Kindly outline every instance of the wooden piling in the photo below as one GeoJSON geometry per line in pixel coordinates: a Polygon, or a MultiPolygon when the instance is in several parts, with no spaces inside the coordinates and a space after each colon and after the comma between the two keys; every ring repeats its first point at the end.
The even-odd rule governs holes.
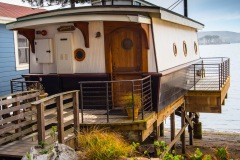
{"type": "MultiPolygon", "coordinates": [[[[184,128],[185,124],[185,109],[184,105],[185,107],[184,103],[181,108],[181,127],[184,128]]],[[[186,153],[186,149],[185,136],[185,128],[181,136],[182,144],[182,153],[185,154],[186,153]]]]}
{"type": "MultiPolygon", "coordinates": [[[[192,129],[191,125],[188,126],[189,138],[189,145],[193,145],[193,127],[192,129]]],[[[192,116],[192,112],[189,112],[189,118],[193,117],[192,116]]]]}
{"type": "MultiPolygon", "coordinates": [[[[171,125],[171,141],[173,141],[175,137],[175,112],[173,112],[170,117],[171,125]]],[[[174,150],[175,152],[176,148],[176,145],[174,144],[171,149],[172,152],[174,150]]]]}
{"type": "Polygon", "coordinates": [[[163,121],[160,125],[160,137],[164,137],[164,123],[163,121]]]}

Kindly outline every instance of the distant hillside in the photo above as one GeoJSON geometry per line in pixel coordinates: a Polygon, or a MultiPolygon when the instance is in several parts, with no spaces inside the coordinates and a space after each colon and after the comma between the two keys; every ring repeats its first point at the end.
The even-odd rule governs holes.
{"type": "Polygon", "coordinates": [[[218,44],[235,43],[240,43],[240,33],[225,31],[209,31],[205,32],[198,32],[198,40],[200,45],[214,44],[218,44]]]}

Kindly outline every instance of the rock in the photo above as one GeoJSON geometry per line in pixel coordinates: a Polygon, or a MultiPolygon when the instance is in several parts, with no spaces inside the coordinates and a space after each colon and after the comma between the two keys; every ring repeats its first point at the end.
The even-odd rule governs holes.
{"type": "Polygon", "coordinates": [[[26,155],[22,157],[22,160],[76,160],[78,159],[75,150],[67,146],[67,145],[55,143],[54,146],[55,147],[50,147],[46,149],[42,150],[39,146],[31,147],[30,152],[26,154],[26,155]],[[45,154],[41,153],[44,151],[48,152],[45,154]]]}

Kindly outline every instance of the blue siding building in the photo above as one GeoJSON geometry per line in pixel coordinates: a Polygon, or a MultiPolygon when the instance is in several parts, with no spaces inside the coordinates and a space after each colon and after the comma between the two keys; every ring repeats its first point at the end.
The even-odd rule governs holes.
{"type": "Polygon", "coordinates": [[[14,33],[15,32],[7,30],[5,24],[0,24],[0,78],[1,76],[0,85],[0,96],[2,96],[11,93],[10,81],[11,79],[21,77],[22,74],[24,74],[28,73],[28,69],[22,70],[17,70],[15,52],[14,33]]]}
{"type": "Polygon", "coordinates": [[[0,2],[0,96],[6,95],[11,93],[10,79],[11,80],[12,79],[21,77],[22,74],[25,74],[29,72],[29,45],[27,39],[21,35],[18,34],[17,31],[11,31],[6,29],[6,23],[8,23],[16,20],[16,18],[22,16],[40,12],[44,11],[46,10],[39,9],[35,9],[27,7],[20,6],[8,4],[0,2]]]}

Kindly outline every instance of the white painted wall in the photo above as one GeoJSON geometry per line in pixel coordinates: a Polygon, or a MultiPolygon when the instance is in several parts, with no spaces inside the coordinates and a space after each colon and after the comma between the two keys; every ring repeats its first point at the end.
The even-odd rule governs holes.
{"type": "Polygon", "coordinates": [[[78,48],[82,48],[85,51],[86,55],[85,59],[84,60],[80,62],[76,61],[75,66],[76,67],[75,69],[76,73],[105,73],[105,54],[104,43],[104,39],[103,22],[102,22],[92,21],[94,22],[89,22],[89,41],[90,46],[89,48],[85,48],[83,35],[82,34],[80,30],[76,29],[74,32],[73,40],[74,42],[74,50],[78,48]],[[97,38],[95,37],[97,32],[99,32],[101,33],[101,37],[97,38]]]}
{"type": "Polygon", "coordinates": [[[194,46],[194,42],[198,43],[197,38],[197,34],[196,29],[177,24],[158,19],[159,18],[153,18],[153,28],[154,32],[155,44],[157,55],[158,70],[160,72],[167,69],[195,60],[199,58],[199,52],[195,55],[194,46]],[[184,56],[183,47],[183,41],[186,41],[188,53],[186,57],[184,56]],[[173,43],[176,43],[178,52],[176,57],[175,55],[174,57],[173,48],[173,43]]]}
{"type": "MultiPolygon", "coordinates": [[[[75,66],[73,70],[74,70],[74,73],[105,73],[105,60],[104,45],[104,41],[103,22],[97,21],[91,21],[93,22],[89,22],[89,36],[90,48],[85,48],[83,35],[82,34],[80,30],[76,28],[75,31],[62,32],[62,33],[66,33],[70,32],[73,33],[73,50],[78,49],[76,48],[81,48],[85,50],[86,56],[84,60],[80,62],[79,62],[74,59],[75,66]],[[95,38],[96,32],[100,32],[101,33],[101,37],[97,38],[95,38]]],[[[36,39],[44,39],[49,38],[53,39],[53,43],[54,53],[53,63],[45,64],[40,64],[36,62],[36,54],[31,53],[30,72],[31,73],[42,73],[46,74],[53,73],[57,73],[57,62],[56,64],[57,57],[56,53],[55,34],[59,33],[57,30],[58,27],[66,25],[74,25],[70,23],[65,23],[61,24],[58,24],[43,26],[35,28],[36,31],[46,30],[48,35],[44,36],[40,35],[41,34],[36,34],[36,39]]]]}
{"type": "Polygon", "coordinates": [[[156,63],[154,51],[153,39],[152,34],[152,30],[150,26],[149,28],[149,34],[150,32],[149,37],[150,47],[148,51],[148,72],[155,72],[157,71],[156,67],[156,63]]]}

